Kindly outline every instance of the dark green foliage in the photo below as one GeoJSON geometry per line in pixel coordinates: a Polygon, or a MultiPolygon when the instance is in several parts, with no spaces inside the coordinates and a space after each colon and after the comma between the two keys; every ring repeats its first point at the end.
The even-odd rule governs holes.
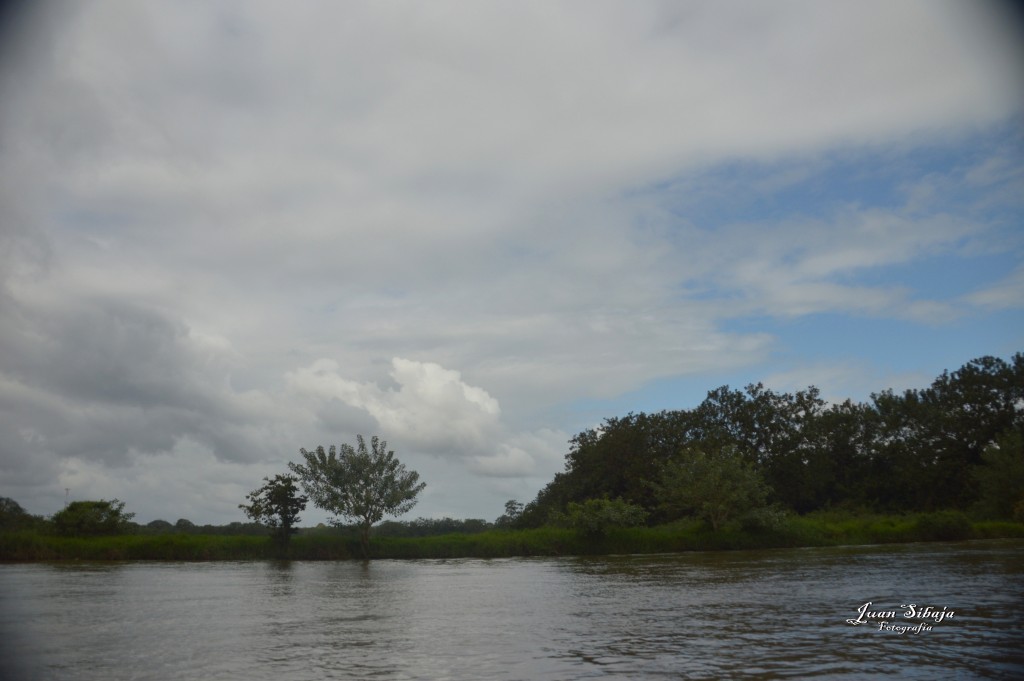
{"type": "Polygon", "coordinates": [[[989,448],[1007,433],[1024,433],[1024,354],[1017,353],[1008,361],[990,357],[976,358],[953,373],[945,372],[927,388],[896,393],[890,390],[872,394],[870,402],[827,405],[813,386],[795,393],[777,393],[757,383],[739,391],[725,386],[712,390],[697,408],[607,419],[601,427],[584,431],[571,440],[564,467],[513,522],[514,527],[540,527],[554,514],[564,513],[570,504],[597,498],[621,498],[646,510],[652,523],[667,522],[683,510],[658,498],[664,468],[693,448],[711,451],[728,449],[760,475],[767,486],[767,502],[803,514],[826,508],[847,507],[894,513],[976,508],[988,517],[1024,517],[1024,503],[1018,482],[1022,459],[1009,444],[998,453],[989,448]]]}
{"type": "Polygon", "coordinates": [[[296,531],[295,524],[300,521],[299,513],[305,509],[308,498],[298,494],[297,480],[294,476],[277,474],[273,479],[264,478],[265,484],[247,495],[249,505],[238,505],[249,518],[270,528],[272,537],[284,548],[296,531]]]}
{"type": "Polygon", "coordinates": [[[1006,432],[984,450],[982,457],[982,464],[974,470],[974,476],[979,492],[978,512],[985,517],[997,519],[1012,519],[1024,522],[1024,437],[1017,429],[1006,432]]]}
{"type": "Polygon", "coordinates": [[[947,510],[921,516],[915,523],[915,535],[924,541],[950,541],[968,539],[972,537],[972,523],[964,513],[957,511],[947,510]]]}
{"type": "Polygon", "coordinates": [[[789,515],[785,510],[777,506],[760,506],[751,509],[739,516],[740,527],[746,532],[755,533],[769,532],[777,530],[785,525],[789,515]]]}
{"type": "Polygon", "coordinates": [[[374,436],[369,450],[362,436],[357,434],[357,449],[347,444],[340,445],[340,452],[333,445],[327,453],[322,446],[311,452],[301,448],[304,464],[289,463],[289,468],[297,474],[311,500],[319,507],[337,515],[330,521],[338,525],[345,518],[359,523],[363,555],[369,557],[370,528],[386,515],[398,516],[412,509],[425,483],[418,483],[419,473],[407,470],[387,448],[387,443],[374,436]]]}
{"type": "Polygon", "coordinates": [[[523,514],[524,508],[523,504],[513,499],[509,500],[505,503],[505,510],[504,514],[496,519],[494,525],[499,528],[512,528],[518,523],[523,514]]]}
{"type": "Polygon", "coordinates": [[[146,524],[146,528],[154,532],[168,532],[174,530],[174,525],[165,520],[158,519],[146,524]]]}
{"type": "Polygon", "coordinates": [[[642,508],[619,499],[610,500],[602,497],[601,499],[590,499],[582,503],[570,502],[565,514],[556,514],[551,524],[568,527],[580,532],[589,539],[603,538],[612,528],[624,528],[642,526],[646,520],[647,512],[642,508]]]}
{"type": "Polygon", "coordinates": [[[891,510],[904,509],[933,510],[947,508],[965,509],[978,500],[979,491],[973,471],[982,461],[982,453],[1006,431],[1024,429],[1024,355],[1017,353],[1011,363],[992,357],[977,358],[952,373],[945,372],[926,389],[905,391],[901,396],[887,391],[872,396],[877,429],[871,467],[864,482],[867,499],[880,508],[891,510]]]}
{"type": "Polygon", "coordinates": [[[446,517],[438,519],[419,518],[412,521],[384,521],[373,528],[373,537],[422,537],[449,534],[471,534],[483,532],[492,529],[492,524],[482,519],[467,519],[463,520],[446,517]]]}
{"type": "Polygon", "coordinates": [[[46,522],[42,519],[31,515],[22,508],[15,500],[5,497],[0,497],[0,532],[6,532],[41,528],[46,522]]]}
{"type": "Polygon", "coordinates": [[[63,510],[53,516],[52,521],[56,533],[64,536],[81,537],[122,534],[128,531],[130,521],[134,513],[124,513],[125,503],[114,499],[109,501],[104,500],[94,501],[77,501],[70,504],[63,510]]]}
{"type": "Polygon", "coordinates": [[[678,411],[664,411],[658,414],[630,414],[623,418],[608,418],[600,427],[582,432],[570,440],[570,451],[566,456],[565,471],[555,475],[551,483],[542,489],[535,500],[525,505],[511,525],[518,528],[542,526],[553,513],[565,511],[569,502],[581,503],[594,498],[618,498],[645,509],[654,521],[660,520],[658,505],[649,482],[657,477],[662,467],[699,429],[692,413],[678,411]]]}
{"type": "Polygon", "coordinates": [[[715,531],[727,522],[740,516],[762,508],[766,505],[768,489],[754,465],[745,459],[734,445],[715,448],[686,447],[676,458],[666,464],[660,477],[653,485],[658,499],[671,518],[692,516],[706,521],[715,531]]]}
{"type": "MultiPolygon", "coordinates": [[[[370,554],[372,558],[413,559],[437,558],[592,555],[827,546],[984,538],[1024,538],[1024,524],[992,521],[964,525],[965,515],[940,513],[911,516],[853,515],[829,512],[798,517],[789,515],[771,529],[747,529],[740,523],[731,523],[715,532],[699,521],[684,521],[653,527],[610,528],[602,537],[590,537],[573,529],[553,527],[515,531],[503,530],[419,537],[381,537],[374,542],[370,554]]],[[[85,560],[176,560],[185,561],[273,559],[279,557],[278,545],[268,536],[221,536],[198,534],[124,535],[82,538],[54,536],[35,532],[0,532],[0,561],[85,560]]],[[[287,555],[297,560],[333,560],[358,558],[363,555],[359,534],[335,531],[300,534],[293,538],[287,555]]]]}

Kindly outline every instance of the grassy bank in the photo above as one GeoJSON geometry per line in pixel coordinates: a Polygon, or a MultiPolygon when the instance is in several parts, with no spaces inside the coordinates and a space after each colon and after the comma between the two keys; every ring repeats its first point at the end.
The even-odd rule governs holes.
{"type": "MultiPolygon", "coordinates": [[[[904,516],[820,514],[788,518],[775,529],[757,529],[734,526],[713,531],[698,522],[685,522],[650,528],[615,529],[600,537],[587,537],[573,530],[549,527],[514,531],[498,530],[476,533],[407,538],[382,537],[372,540],[372,558],[403,559],[624,554],[844,545],[1001,538],[1024,538],[1024,524],[994,521],[974,522],[954,511],[904,516]]],[[[86,538],[69,538],[26,532],[0,534],[0,561],[123,561],[140,560],[171,561],[254,560],[285,558],[300,560],[332,560],[360,558],[358,538],[332,533],[314,533],[295,536],[285,555],[267,537],[202,535],[198,534],[135,535],[86,538]]]]}

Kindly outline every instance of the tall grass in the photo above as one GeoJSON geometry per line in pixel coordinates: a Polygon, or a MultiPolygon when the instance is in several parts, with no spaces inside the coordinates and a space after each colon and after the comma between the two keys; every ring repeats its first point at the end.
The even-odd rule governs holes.
{"type": "MultiPolygon", "coordinates": [[[[972,523],[963,513],[946,511],[934,513],[896,516],[826,512],[788,518],[772,529],[750,529],[736,523],[714,531],[697,521],[684,521],[656,527],[618,528],[598,536],[587,536],[570,529],[550,527],[526,530],[494,530],[471,534],[455,534],[421,537],[376,537],[371,544],[371,558],[396,559],[631,554],[821,546],[1001,538],[1024,538],[1024,523],[986,521],[972,523]]],[[[332,533],[309,533],[296,536],[284,551],[268,537],[189,534],[133,535],[85,538],[67,538],[26,531],[0,534],[0,561],[54,561],[63,560],[108,561],[144,560],[169,561],[254,560],[281,558],[300,560],[334,560],[362,557],[358,537],[332,533]]]]}
{"type": "Polygon", "coordinates": [[[123,535],[81,538],[63,537],[26,532],[0,534],[0,559],[18,561],[74,560],[101,561],[147,560],[190,561],[217,560],[238,560],[273,557],[275,547],[268,538],[249,536],[225,536],[177,534],[152,536],[142,535],[123,535]]]}

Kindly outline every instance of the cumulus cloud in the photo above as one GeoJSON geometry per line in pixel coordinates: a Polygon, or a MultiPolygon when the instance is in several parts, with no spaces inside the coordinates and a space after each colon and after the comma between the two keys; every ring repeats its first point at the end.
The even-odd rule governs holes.
{"type": "Polygon", "coordinates": [[[446,369],[435,363],[414,361],[395,357],[392,361],[391,377],[397,388],[382,388],[373,382],[361,383],[344,378],[336,361],[322,359],[288,374],[287,381],[292,391],[342,403],[365,411],[373,416],[381,430],[390,437],[414,444],[418,448],[444,456],[464,456],[469,452],[476,452],[491,446],[499,424],[500,410],[498,402],[482,389],[462,382],[459,372],[446,369]]]}
{"type": "Polygon", "coordinates": [[[375,419],[375,432],[385,433],[389,443],[399,443],[401,447],[435,456],[456,463],[475,474],[486,477],[529,477],[549,471],[564,453],[562,449],[567,439],[563,433],[550,429],[518,432],[502,420],[499,402],[482,388],[465,383],[460,373],[431,362],[423,362],[396,357],[391,360],[390,376],[394,386],[381,387],[376,381],[360,382],[344,378],[338,361],[321,359],[287,374],[288,389],[293,394],[324,402],[316,411],[329,414],[339,403],[364,411],[375,419]]]}
{"type": "Polygon", "coordinates": [[[546,428],[531,432],[526,432],[513,434],[500,444],[492,454],[472,456],[469,462],[470,469],[481,475],[499,478],[523,478],[542,477],[559,468],[564,458],[568,438],[565,432],[546,428]]]}

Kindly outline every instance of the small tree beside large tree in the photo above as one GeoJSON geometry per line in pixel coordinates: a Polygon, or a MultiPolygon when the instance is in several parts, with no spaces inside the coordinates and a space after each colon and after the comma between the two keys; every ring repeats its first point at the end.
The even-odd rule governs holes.
{"type": "Polygon", "coordinates": [[[246,498],[251,502],[247,505],[238,505],[249,518],[270,528],[272,537],[282,550],[287,546],[291,537],[296,531],[295,524],[300,520],[299,515],[306,507],[307,497],[298,495],[297,478],[291,475],[278,474],[273,479],[263,478],[266,484],[248,494],[246,498]]]}
{"type": "Polygon", "coordinates": [[[357,436],[357,448],[345,443],[336,449],[334,445],[327,451],[321,446],[312,451],[300,449],[304,463],[289,463],[289,467],[299,478],[307,495],[319,507],[335,515],[329,522],[336,525],[343,524],[342,518],[359,524],[360,542],[364,558],[369,558],[369,537],[371,527],[386,515],[399,516],[411,510],[416,504],[416,497],[426,485],[419,482],[419,474],[406,469],[387,448],[386,442],[375,436],[371,438],[369,450],[361,434],[357,436]]]}

